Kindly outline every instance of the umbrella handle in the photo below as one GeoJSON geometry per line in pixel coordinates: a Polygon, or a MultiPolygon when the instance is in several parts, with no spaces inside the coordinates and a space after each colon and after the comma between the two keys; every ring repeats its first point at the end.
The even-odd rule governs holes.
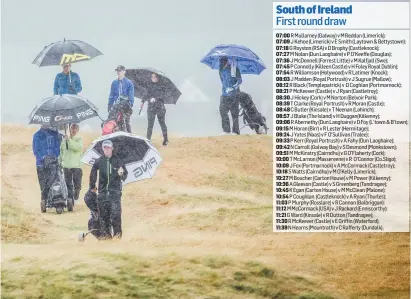
{"type": "Polygon", "coordinates": [[[144,102],[140,107],[139,114],[140,115],[142,110],[144,106],[144,102]]]}
{"type": "MultiPolygon", "coordinates": [[[[68,146],[68,140],[66,140],[66,149],[68,150],[69,149],[68,146]]],[[[67,128],[65,124],[64,128],[65,126],[65,135],[67,135],[67,128]]]]}

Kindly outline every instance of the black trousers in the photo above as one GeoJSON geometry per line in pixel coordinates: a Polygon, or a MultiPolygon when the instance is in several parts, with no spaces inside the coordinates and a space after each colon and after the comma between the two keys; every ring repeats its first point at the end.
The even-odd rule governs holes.
{"type": "Polygon", "coordinates": [[[75,199],[73,200],[78,200],[80,191],[81,190],[82,176],[82,169],[80,168],[63,168],[64,176],[68,191],[68,198],[75,199]]]}
{"type": "Polygon", "coordinates": [[[130,122],[131,114],[127,114],[123,116],[125,117],[124,118],[127,132],[130,133],[131,133],[131,127],[130,122]]]}
{"type": "Polygon", "coordinates": [[[151,107],[149,106],[147,110],[148,122],[147,135],[147,139],[151,140],[153,128],[154,127],[155,117],[157,116],[162,132],[164,140],[168,141],[167,128],[165,121],[165,118],[166,110],[163,104],[162,107],[151,107]]]}
{"type": "Polygon", "coordinates": [[[49,179],[51,175],[51,173],[50,169],[43,167],[37,167],[37,174],[41,192],[41,200],[47,200],[49,191],[50,189],[49,179]]]}
{"type": "Polygon", "coordinates": [[[121,238],[122,236],[121,215],[122,211],[121,204],[121,192],[115,192],[111,191],[106,193],[99,193],[98,198],[98,203],[100,216],[101,230],[101,238],[106,239],[110,239],[114,237],[121,238]],[[113,229],[113,234],[111,234],[111,225],[113,229]]]}
{"type": "Polygon", "coordinates": [[[222,128],[225,133],[231,133],[229,115],[228,117],[228,112],[232,113],[231,114],[233,123],[232,130],[233,133],[240,134],[239,125],[239,104],[238,97],[236,96],[221,96],[220,101],[220,105],[219,109],[222,122],[222,128]]]}

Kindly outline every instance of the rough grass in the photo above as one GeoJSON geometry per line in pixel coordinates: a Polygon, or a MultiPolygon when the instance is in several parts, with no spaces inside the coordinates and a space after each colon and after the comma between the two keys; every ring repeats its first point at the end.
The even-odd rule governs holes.
{"type": "Polygon", "coordinates": [[[1,213],[1,225],[2,241],[8,243],[37,243],[39,236],[43,234],[36,224],[38,220],[31,214],[25,211],[14,203],[12,203],[2,198],[1,213]]]}
{"type": "MultiPolygon", "coordinates": [[[[147,260],[128,254],[94,254],[94,258],[100,259],[102,263],[111,265],[102,269],[89,267],[80,263],[71,263],[69,268],[56,270],[38,267],[25,268],[16,280],[16,273],[6,270],[2,270],[2,298],[8,299],[17,298],[39,298],[50,299],[73,298],[95,299],[100,298],[219,298],[250,298],[303,299],[330,299],[335,298],[318,291],[319,286],[301,277],[288,276],[262,264],[253,262],[238,262],[222,257],[213,257],[209,256],[198,258],[184,259],[175,255],[171,255],[147,260]]],[[[24,259],[16,259],[13,263],[25,263],[24,259]]]]}
{"type": "Polygon", "coordinates": [[[231,174],[214,175],[210,175],[205,177],[201,180],[201,184],[220,189],[226,191],[230,191],[237,192],[239,191],[252,193],[263,196],[273,196],[273,189],[272,178],[267,178],[255,177],[248,175],[241,175],[230,173],[231,174]]]}
{"type": "Polygon", "coordinates": [[[220,208],[214,211],[204,212],[197,212],[178,215],[174,219],[170,219],[168,225],[178,227],[190,227],[194,229],[211,231],[243,233],[249,235],[272,233],[272,206],[267,206],[265,207],[237,208],[220,208]]]}

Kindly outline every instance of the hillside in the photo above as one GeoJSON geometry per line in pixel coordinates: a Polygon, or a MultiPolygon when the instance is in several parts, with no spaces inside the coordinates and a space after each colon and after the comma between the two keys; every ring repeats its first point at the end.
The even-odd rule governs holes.
{"type": "MultiPolygon", "coordinates": [[[[160,147],[160,140],[153,140],[165,160],[153,179],[126,185],[123,196],[123,240],[98,242],[90,235],[83,244],[76,242],[78,232],[86,230],[89,213],[82,200],[76,204],[74,212],[57,215],[52,209],[45,214],[40,214],[40,192],[37,181],[34,157],[31,151],[31,141],[34,130],[16,126],[2,126],[2,298],[248,298],[308,299],[343,298],[409,298],[409,234],[329,234],[325,233],[311,234],[272,233],[273,168],[272,138],[268,136],[227,136],[203,138],[184,138],[172,140],[168,148],[160,147]]],[[[89,166],[84,166],[82,197],[88,185],[89,166]]],[[[97,136],[83,134],[86,146],[97,136]]]]}

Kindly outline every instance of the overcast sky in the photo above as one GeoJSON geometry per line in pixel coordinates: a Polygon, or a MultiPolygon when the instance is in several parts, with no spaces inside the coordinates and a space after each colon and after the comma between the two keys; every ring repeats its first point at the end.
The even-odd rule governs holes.
{"type": "MultiPolygon", "coordinates": [[[[215,135],[221,132],[221,123],[218,110],[221,87],[218,72],[201,63],[202,57],[216,45],[224,43],[243,44],[258,54],[268,68],[260,75],[243,75],[243,91],[251,94],[258,108],[268,119],[269,127],[272,128],[273,99],[272,94],[272,0],[252,0],[161,0],[157,1],[125,0],[121,1],[87,0],[56,1],[52,0],[2,0],[1,83],[1,104],[2,122],[28,123],[28,116],[34,106],[44,98],[52,95],[55,75],[62,70],[59,66],[40,67],[32,64],[35,57],[46,45],[65,38],[83,40],[100,50],[104,55],[83,63],[73,64],[72,70],[79,73],[83,86],[83,95],[96,104],[103,119],[107,116],[106,107],[111,83],[116,77],[114,69],[119,63],[129,68],[149,66],[164,71],[183,92],[176,106],[168,105],[166,119],[170,133],[191,136],[215,135]]],[[[145,133],[147,120],[145,114],[139,117],[137,107],[131,123],[145,133]]],[[[95,129],[99,129],[100,121],[95,119],[88,123],[95,129]]],[[[160,129],[156,120],[154,135],[159,135],[160,129]]]]}

